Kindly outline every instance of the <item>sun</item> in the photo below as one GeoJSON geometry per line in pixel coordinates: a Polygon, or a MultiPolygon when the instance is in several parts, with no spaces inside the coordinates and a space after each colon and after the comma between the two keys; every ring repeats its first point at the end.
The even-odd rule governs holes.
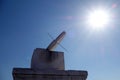
{"type": "Polygon", "coordinates": [[[104,29],[107,25],[108,24],[109,24],[110,19],[110,15],[107,10],[97,9],[99,10],[94,10],[89,13],[88,18],[88,23],[90,27],[91,25],[91,28],[95,30],[99,30],[104,29]]]}

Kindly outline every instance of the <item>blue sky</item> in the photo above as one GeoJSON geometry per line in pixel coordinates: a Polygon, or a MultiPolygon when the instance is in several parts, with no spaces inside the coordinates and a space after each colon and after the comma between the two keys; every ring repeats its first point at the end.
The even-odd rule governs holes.
{"type": "Polygon", "coordinates": [[[12,67],[28,68],[30,67],[30,63],[32,54],[34,49],[37,48],[47,48],[47,47],[52,40],[48,35],[48,33],[52,35],[55,39],[62,31],[66,31],[67,34],[61,43],[68,51],[69,52],[63,51],[65,50],[58,46],[55,51],[62,51],[64,52],[65,60],[65,66],[66,70],[87,70],[89,74],[87,80],[119,80],[120,78],[119,74],[120,74],[120,40],[120,28],[119,24],[120,20],[119,21],[120,15],[119,16],[120,8],[120,1],[118,0],[0,0],[0,80],[12,80],[12,67]],[[99,7],[97,6],[104,8],[109,9],[112,15],[113,13],[114,17],[113,19],[112,17],[112,23],[109,24],[109,27],[103,31],[98,32],[94,31],[91,31],[91,30],[87,24],[85,23],[86,19],[85,17],[92,8],[94,8],[99,7]]]}

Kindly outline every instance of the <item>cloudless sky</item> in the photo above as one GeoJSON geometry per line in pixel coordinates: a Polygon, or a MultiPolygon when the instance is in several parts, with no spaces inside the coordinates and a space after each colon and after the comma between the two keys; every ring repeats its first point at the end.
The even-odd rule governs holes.
{"type": "Polygon", "coordinates": [[[87,80],[120,80],[120,18],[120,14],[119,16],[120,10],[120,1],[118,0],[0,0],[0,80],[12,80],[12,71],[13,67],[26,68],[30,68],[31,57],[34,49],[37,48],[46,48],[52,40],[48,35],[48,33],[52,35],[55,39],[62,31],[66,31],[67,34],[61,43],[68,51],[67,53],[65,50],[58,46],[55,50],[58,51],[62,51],[64,52],[65,62],[65,66],[66,70],[87,70],[88,72],[88,76],[87,80]],[[107,28],[103,31],[99,31],[99,32],[91,30],[88,24],[86,24],[86,17],[91,9],[98,8],[96,7],[100,7],[105,8],[110,11],[113,16],[112,21],[107,28]]]}

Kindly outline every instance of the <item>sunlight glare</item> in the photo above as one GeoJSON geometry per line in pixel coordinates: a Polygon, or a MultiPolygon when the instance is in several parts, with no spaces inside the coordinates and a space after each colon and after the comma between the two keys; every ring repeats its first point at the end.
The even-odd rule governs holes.
{"type": "Polygon", "coordinates": [[[104,10],[95,10],[91,12],[88,17],[88,22],[91,27],[91,28],[99,30],[99,29],[103,29],[109,22],[110,18],[110,16],[108,12],[104,10]]]}

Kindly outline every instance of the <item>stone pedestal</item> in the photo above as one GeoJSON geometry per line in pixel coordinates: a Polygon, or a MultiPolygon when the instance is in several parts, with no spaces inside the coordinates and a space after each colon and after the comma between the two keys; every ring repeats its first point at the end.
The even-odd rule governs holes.
{"type": "Polygon", "coordinates": [[[16,80],[86,80],[88,74],[87,71],[81,71],[69,70],[65,70],[64,67],[64,53],[62,52],[54,51],[50,51],[46,49],[36,48],[33,53],[31,61],[31,68],[13,68],[13,79],[16,80]]]}
{"type": "Polygon", "coordinates": [[[13,71],[13,76],[14,80],[86,80],[88,74],[87,71],[82,71],[68,70],[35,70],[27,68],[14,68],[13,71]]]}
{"type": "Polygon", "coordinates": [[[45,69],[50,70],[48,69],[57,70],[64,70],[64,53],[62,52],[55,51],[51,51],[44,49],[40,48],[36,48],[33,53],[31,61],[31,68],[34,69],[39,70],[37,69],[42,69],[47,70],[45,69]]]}

